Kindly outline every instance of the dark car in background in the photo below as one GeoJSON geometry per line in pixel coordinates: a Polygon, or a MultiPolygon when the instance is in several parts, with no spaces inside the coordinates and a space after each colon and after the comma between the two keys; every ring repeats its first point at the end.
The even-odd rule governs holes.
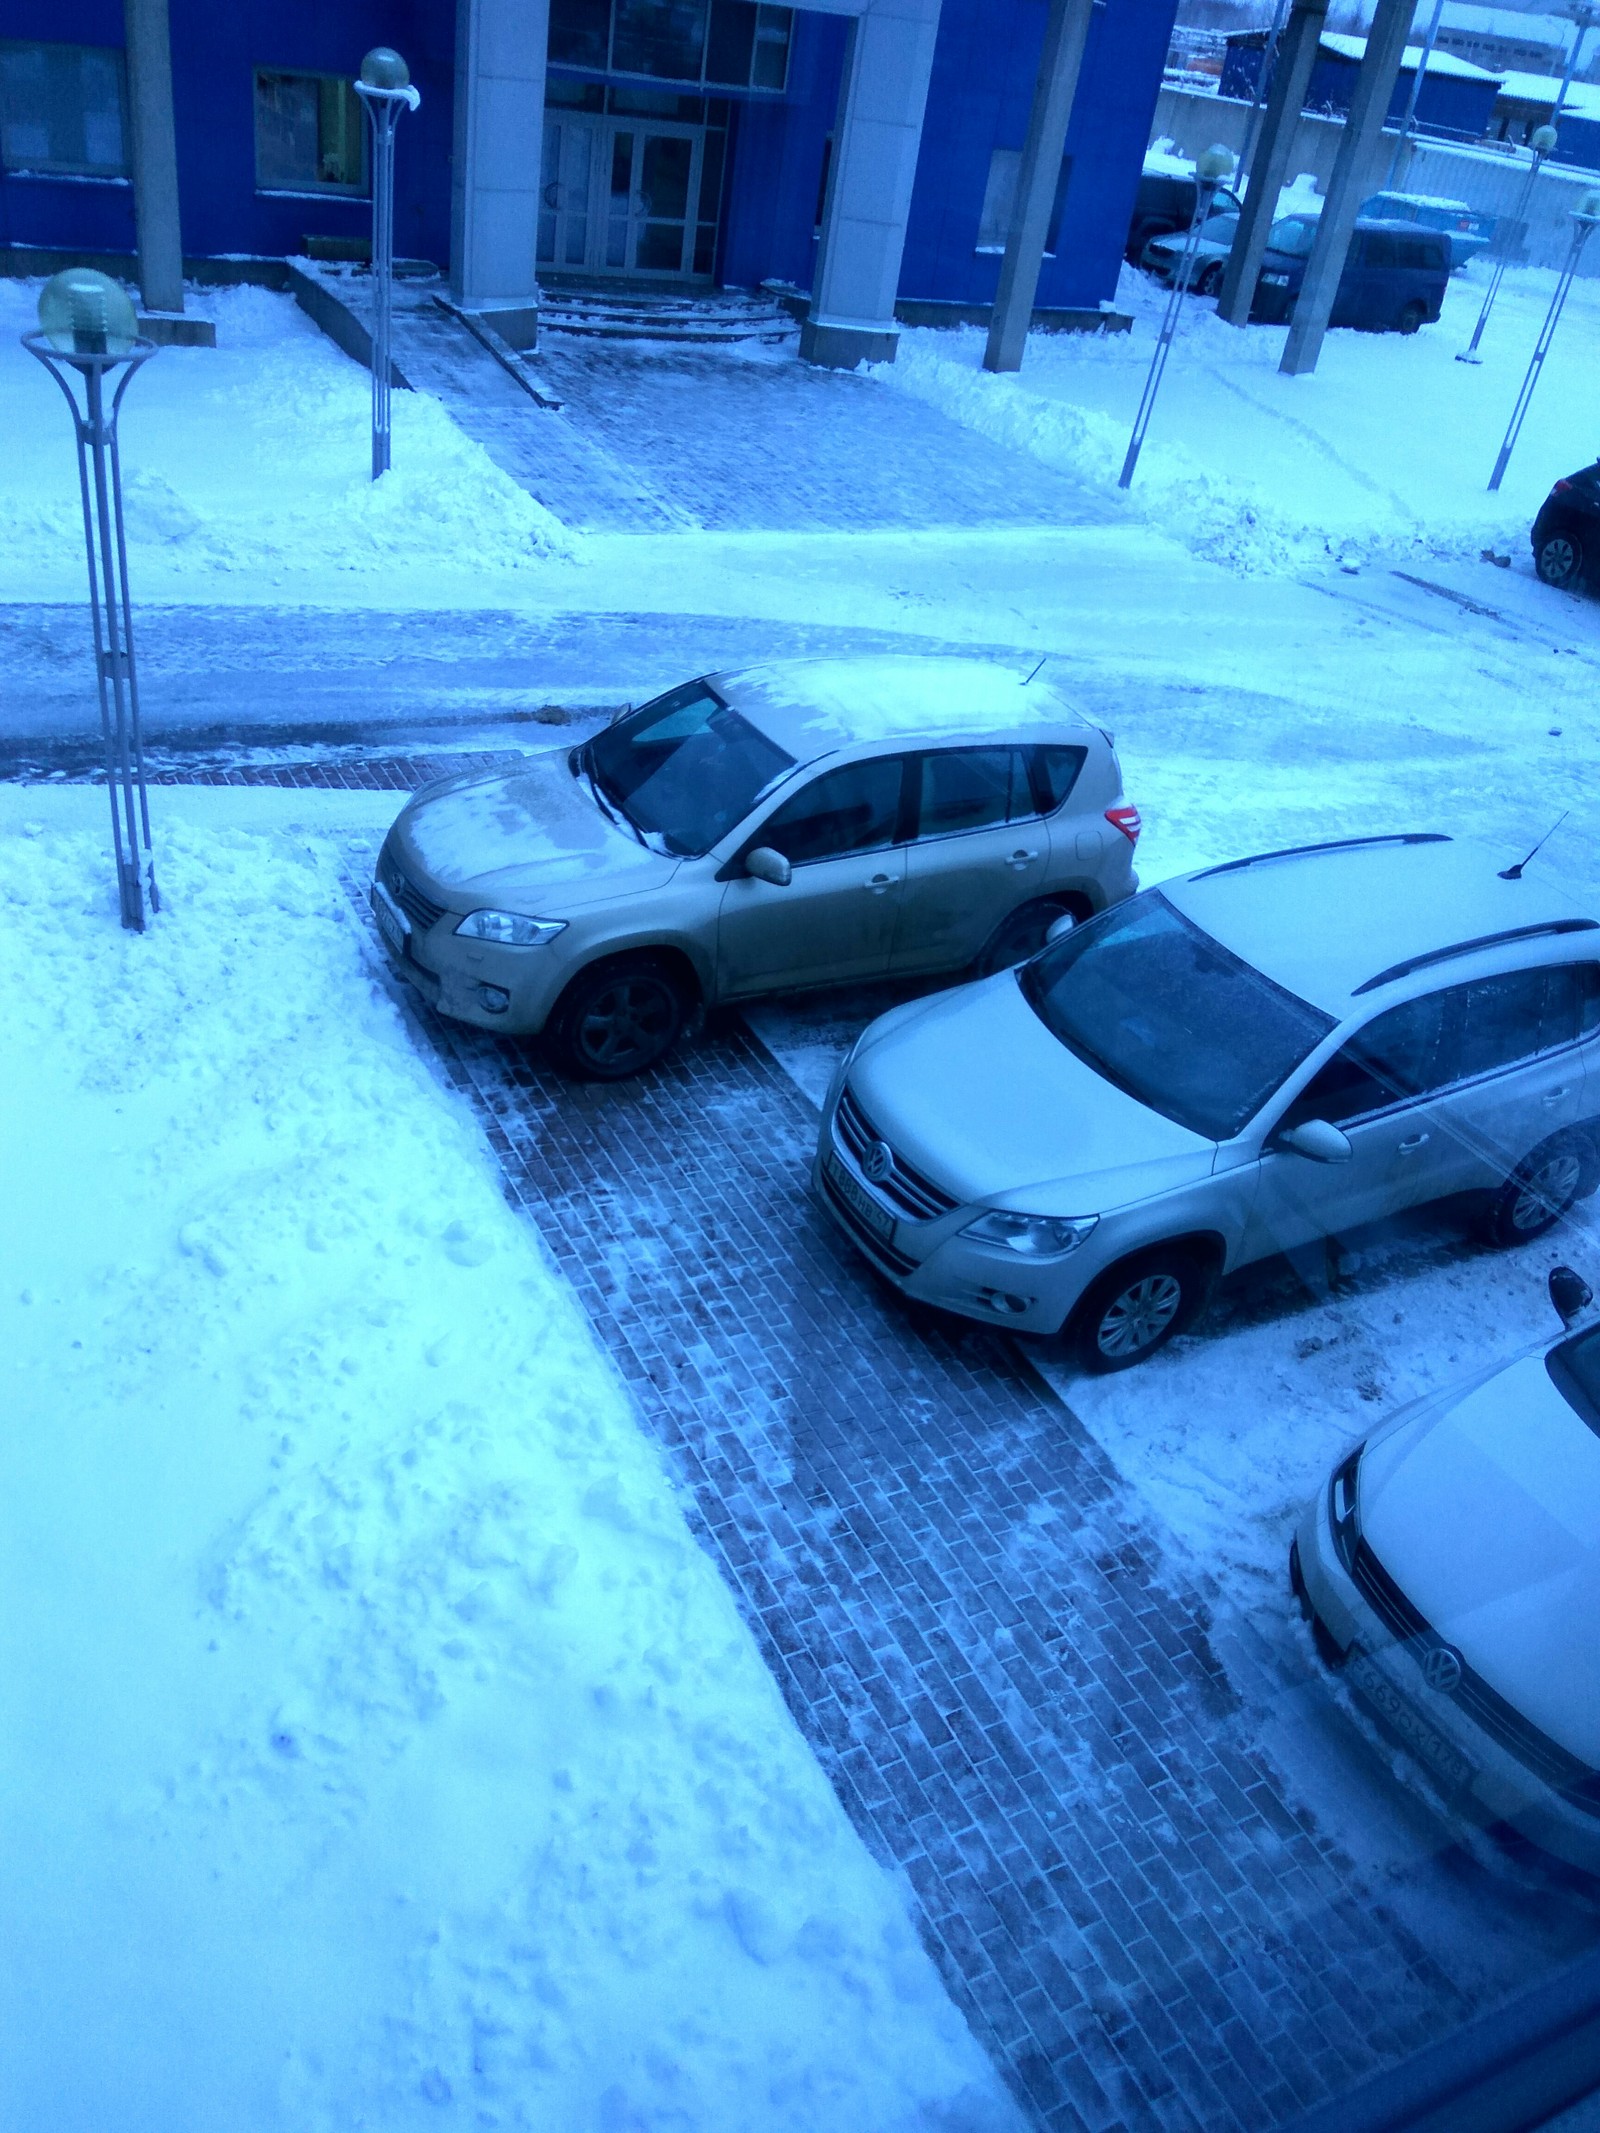
{"type": "Polygon", "coordinates": [[[1534,520],[1530,537],[1536,573],[1544,583],[1557,588],[1573,590],[1600,582],[1600,460],[1556,481],[1534,520]]]}
{"type": "MultiPolygon", "coordinates": [[[[1188,230],[1195,221],[1199,199],[1198,184],[1193,176],[1146,171],[1140,180],[1125,247],[1125,258],[1131,263],[1138,264],[1150,239],[1188,230]]],[[[1206,219],[1221,215],[1238,217],[1242,205],[1237,195],[1221,186],[1213,192],[1206,219]]]]}
{"type": "MultiPolygon", "coordinates": [[[[1450,271],[1450,247],[1445,235],[1397,220],[1357,219],[1329,321],[1334,328],[1411,333],[1439,318],[1450,271]]],[[[1319,226],[1314,215],[1290,215],[1273,224],[1252,305],[1252,322],[1285,323],[1291,318],[1319,226]]]]}
{"type": "Polygon", "coordinates": [[[1451,268],[1459,268],[1492,244],[1496,226],[1496,218],[1473,210],[1464,200],[1385,190],[1368,197],[1358,212],[1365,219],[1401,221],[1444,233],[1449,247],[1451,268]]]}

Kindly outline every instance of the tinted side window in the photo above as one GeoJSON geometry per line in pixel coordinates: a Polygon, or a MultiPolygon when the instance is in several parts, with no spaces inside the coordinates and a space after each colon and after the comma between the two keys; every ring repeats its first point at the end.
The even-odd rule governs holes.
{"type": "Polygon", "coordinates": [[[1556,966],[1498,975],[1452,989],[1450,997],[1454,1013],[1455,1078],[1466,1079],[1500,1069],[1574,1041],[1579,1033],[1583,986],[1577,966],[1556,966]]]}
{"type": "Polygon", "coordinates": [[[756,841],[779,851],[795,865],[888,847],[894,840],[898,822],[904,758],[890,757],[844,766],[823,775],[779,808],[758,833],[756,841]]]}
{"type": "Polygon", "coordinates": [[[1581,1035],[1587,1036],[1600,1026],[1600,964],[1584,963],[1572,966],[1579,997],[1579,1030],[1581,1035]]]}
{"type": "Polygon", "coordinates": [[[1052,813],[1064,803],[1075,785],[1087,753],[1082,747],[1038,746],[1033,751],[1035,778],[1040,803],[1044,812],[1052,813]]]}
{"type": "Polygon", "coordinates": [[[1400,1005],[1377,1017],[1326,1063],[1283,1115],[1281,1127],[1317,1117],[1338,1124],[1432,1090],[1452,1077],[1446,1055],[1444,994],[1434,994],[1400,1005]]]}
{"type": "Polygon", "coordinates": [[[1024,750],[1017,748],[943,750],[921,757],[919,781],[918,836],[932,838],[1026,819],[1037,814],[1024,750]]]}
{"type": "Polygon", "coordinates": [[[1371,268],[1391,268],[1397,265],[1397,240],[1387,232],[1369,232],[1361,240],[1360,263],[1371,268]]]}

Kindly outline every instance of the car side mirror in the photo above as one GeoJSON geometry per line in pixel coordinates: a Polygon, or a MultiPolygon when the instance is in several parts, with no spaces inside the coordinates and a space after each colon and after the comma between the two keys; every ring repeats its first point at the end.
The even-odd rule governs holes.
{"type": "Polygon", "coordinates": [[[1571,1267],[1563,1264],[1554,1268],[1548,1278],[1548,1290],[1551,1302],[1566,1328],[1570,1328],[1593,1301],[1593,1292],[1589,1284],[1571,1267]]]}
{"type": "Polygon", "coordinates": [[[1353,1153],[1352,1144],[1342,1131],[1324,1119],[1310,1119],[1285,1129],[1277,1136],[1275,1146],[1319,1163],[1336,1163],[1349,1160],[1353,1153]]]}
{"type": "Polygon", "coordinates": [[[790,861],[782,854],[771,847],[756,846],[744,858],[744,868],[747,875],[774,886],[785,887],[790,885],[793,871],[790,861]]]}
{"type": "Polygon", "coordinates": [[[1073,931],[1079,922],[1071,912],[1063,913],[1050,924],[1045,933],[1045,944],[1052,943],[1073,931]]]}

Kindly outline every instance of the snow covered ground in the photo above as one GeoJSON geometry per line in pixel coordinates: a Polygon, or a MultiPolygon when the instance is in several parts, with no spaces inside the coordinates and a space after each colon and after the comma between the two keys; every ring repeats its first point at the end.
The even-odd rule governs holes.
{"type": "MultiPolygon", "coordinates": [[[[1507,273],[1475,367],[1453,360],[1470,338],[1491,270],[1480,260],[1451,277],[1442,319],[1411,337],[1331,331],[1314,374],[1287,378],[1277,371],[1287,328],[1226,326],[1205,298],[1187,302],[1130,495],[1128,510],[1230,570],[1289,574],[1335,561],[1475,556],[1485,547],[1525,555],[1529,523],[1554,479],[1591,458],[1596,438],[1573,414],[1589,396],[1600,335],[1600,281],[1575,283],[1503,486],[1492,496],[1486,486],[1555,284],[1554,273],[1530,269],[1507,273]]],[[[988,435],[1114,492],[1168,293],[1149,276],[1125,266],[1117,300],[1135,319],[1127,336],[1032,336],[1020,376],[1000,378],[982,371],[983,334],[921,331],[903,336],[896,364],[877,373],[895,388],[917,393],[988,435]]]]}
{"type": "Polygon", "coordinates": [[[1013,2115],[911,1932],[899,1892],[864,1854],[671,1494],[579,1312],[499,1190],[471,1120],[418,1059],[342,895],[336,841],[267,824],[370,811],[366,797],[251,793],[241,829],[218,828],[234,795],[160,795],[163,915],[142,939],[119,932],[99,830],[72,827],[90,793],[31,793],[0,825],[1,1172],[12,1217],[1,1229],[0,1619],[8,1718],[0,1744],[0,1887],[7,2024],[0,2120],[70,2133],[349,2132],[416,2125],[623,2129],[1010,2127],[1013,2115]]]}

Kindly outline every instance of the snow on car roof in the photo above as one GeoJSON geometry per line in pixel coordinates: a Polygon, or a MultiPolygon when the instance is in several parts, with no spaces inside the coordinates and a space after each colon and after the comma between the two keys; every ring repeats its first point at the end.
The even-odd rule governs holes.
{"type": "MultiPolygon", "coordinates": [[[[1473,840],[1416,843],[1384,842],[1272,857],[1191,875],[1162,885],[1163,893],[1196,924],[1286,989],[1341,1019],[1353,1012],[1357,988],[1398,963],[1485,936],[1576,917],[1597,916],[1537,874],[1506,882],[1497,871],[1520,854],[1496,851],[1473,840]]],[[[1439,965],[1439,983],[1449,982],[1450,964],[1439,965]]],[[[1377,1006],[1387,995],[1381,990],[1364,998],[1377,1006]]],[[[1600,953],[1600,932],[1591,941],[1600,953]]]]}
{"type": "Polygon", "coordinates": [[[845,659],[787,661],[733,670],[710,677],[717,690],[799,761],[809,760],[843,744],[888,738],[987,733],[1044,724],[1080,723],[1079,714],[1057,693],[1043,673],[1028,683],[1027,670],[971,659],[887,655],[845,659]]]}

